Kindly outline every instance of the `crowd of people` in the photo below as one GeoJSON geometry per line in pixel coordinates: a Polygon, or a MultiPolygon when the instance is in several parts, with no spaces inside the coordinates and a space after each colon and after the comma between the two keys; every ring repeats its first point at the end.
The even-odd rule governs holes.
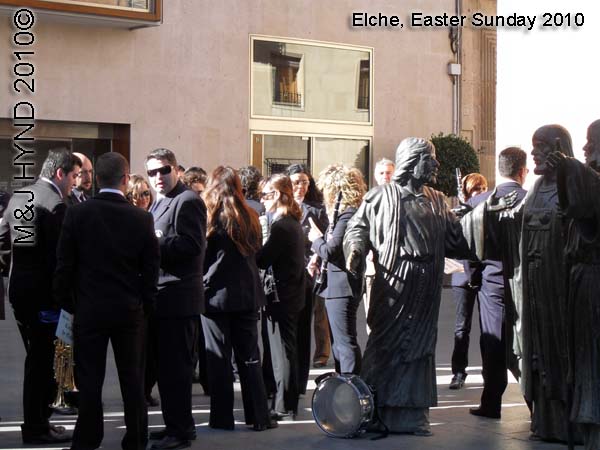
{"type": "Polygon", "coordinates": [[[461,181],[465,203],[452,210],[444,194],[432,188],[439,168],[434,144],[422,138],[407,138],[398,145],[395,162],[384,158],[375,165],[375,186],[369,191],[360,170],[339,164],[326,167],[315,180],[305,165],[293,164],[284,172],[262,177],[257,168],[220,166],[208,173],[198,166],[183,170],[172,151],[160,147],[145,157],[146,176],[130,174],[127,160],[118,153],[103,153],[93,164],[86,156],[63,149],[50,150],[37,182],[13,195],[0,222],[0,262],[4,270],[11,266],[8,296],[26,347],[22,436],[25,444],[51,444],[72,441],[71,450],[98,448],[103,439],[102,394],[108,342],[112,343],[125,409],[124,449],[145,449],[150,438],[153,450],[187,448],[197,436],[192,410],[192,385],[196,368],[205,393],[210,395],[210,428],[234,430],[234,379],[239,376],[246,425],[257,432],[278,427],[278,421],[295,421],[300,395],[306,392],[310,366],[324,367],[332,353],[336,372],[359,375],[377,391],[377,416],[391,432],[430,436],[429,408],[437,404],[435,352],[445,257],[462,260],[465,272],[452,278],[457,313],[450,390],[463,388],[467,375],[469,337],[474,306],[478,302],[484,386],[480,406],[469,411],[479,417],[499,419],[508,368],[518,378],[531,413],[531,436],[545,440],[584,441],[587,449],[600,449],[600,339],[594,328],[599,311],[594,286],[600,259],[600,208],[596,194],[600,179],[600,120],[589,127],[585,164],[573,159],[569,133],[557,124],[539,128],[533,135],[534,172],[540,176],[529,193],[522,188],[528,171],[525,151],[510,146],[498,155],[500,179],[492,192],[482,174],[469,174],[461,181]],[[53,364],[56,325],[61,309],[74,314],[73,339],[78,416],[73,435],[49,422],[56,389],[53,364]],[[363,353],[357,341],[357,311],[364,296],[369,338],[363,353]],[[148,434],[147,407],[160,405],[166,427],[148,434]],[[34,225],[33,242],[23,243],[22,231],[30,216],[34,225]],[[315,353],[311,355],[311,334],[315,339],[315,353]],[[89,196],[95,178],[97,195],[89,196]],[[151,395],[157,383],[160,400],[151,395]]]}

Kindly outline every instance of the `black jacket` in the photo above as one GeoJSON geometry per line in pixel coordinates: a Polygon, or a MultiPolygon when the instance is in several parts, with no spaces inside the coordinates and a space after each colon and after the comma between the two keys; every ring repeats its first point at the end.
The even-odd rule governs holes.
{"type": "Polygon", "coordinates": [[[244,311],[256,310],[266,303],[257,268],[255,254],[243,256],[224,230],[219,230],[207,239],[207,245],[204,263],[204,285],[205,313],[244,311]]]}
{"type": "Polygon", "coordinates": [[[326,282],[319,294],[324,298],[328,299],[350,297],[359,297],[362,289],[362,280],[353,276],[345,270],[345,264],[343,252],[343,240],[346,228],[349,221],[356,211],[356,208],[349,207],[340,214],[331,235],[326,241],[325,236],[317,239],[312,244],[312,249],[320,258],[328,260],[326,282]]]}
{"type": "Polygon", "coordinates": [[[174,188],[161,200],[152,212],[154,219],[154,228],[159,241],[161,258],[160,265],[156,314],[158,318],[177,317],[187,317],[200,314],[204,310],[203,267],[203,261],[206,244],[206,208],[203,201],[192,191],[188,189],[179,181],[174,188]]]}
{"type": "Polygon", "coordinates": [[[313,252],[311,249],[311,243],[308,239],[308,234],[311,227],[309,219],[312,219],[321,232],[326,233],[329,225],[329,222],[324,205],[306,201],[301,204],[302,216],[300,221],[305,237],[305,261],[308,262],[313,252]]]}
{"type": "Polygon", "coordinates": [[[66,206],[56,188],[46,181],[39,179],[35,184],[20,189],[23,193],[15,193],[10,200],[3,217],[4,219],[0,225],[0,266],[6,267],[12,261],[9,283],[9,299],[19,320],[31,321],[37,319],[39,311],[58,309],[52,297],[52,281],[56,263],[56,249],[60,232],[66,209],[66,206]],[[27,227],[32,225],[32,229],[22,228],[23,232],[17,232],[15,227],[27,227]],[[29,232],[34,233],[30,237],[29,232]]]}
{"type": "Polygon", "coordinates": [[[120,312],[151,310],[154,306],[157,289],[159,258],[158,242],[154,232],[154,226],[151,214],[131,205],[122,195],[104,192],[87,201],[76,204],[68,208],[63,225],[57,250],[57,266],[54,278],[54,295],[57,303],[70,312],[75,312],[75,321],[80,324],[92,324],[118,316],[120,312]]]}
{"type": "Polygon", "coordinates": [[[266,269],[272,265],[278,293],[282,308],[289,312],[299,312],[305,305],[305,270],[304,247],[304,233],[298,220],[289,215],[278,218],[272,223],[269,237],[257,255],[258,268],[266,269]]]}

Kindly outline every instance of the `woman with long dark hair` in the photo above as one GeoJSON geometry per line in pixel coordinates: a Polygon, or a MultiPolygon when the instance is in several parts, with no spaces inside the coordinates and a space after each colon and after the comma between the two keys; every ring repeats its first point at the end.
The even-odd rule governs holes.
{"type": "Polygon", "coordinates": [[[304,306],[305,271],[304,256],[304,235],[300,223],[301,211],[293,196],[292,184],[289,177],[277,173],[262,183],[261,200],[267,212],[272,218],[267,240],[257,256],[258,267],[271,271],[274,279],[274,289],[268,299],[266,313],[268,320],[268,331],[276,390],[273,409],[279,418],[294,419],[297,413],[299,393],[297,351],[297,337],[298,315],[304,306]]]}
{"type": "Polygon", "coordinates": [[[206,308],[201,320],[206,343],[208,375],[211,398],[209,426],[213,428],[234,429],[233,403],[234,397],[231,358],[233,347],[239,372],[246,423],[258,431],[276,427],[276,422],[271,422],[260,362],[257,325],[259,308],[264,305],[264,298],[255,259],[256,253],[261,248],[261,229],[257,214],[247,206],[242,192],[240,180],[235,170],[230,167],[218,166],[209,178],[207,188],[203,195],[207,208],[207,246],[204,264],[204,284],[206,308]]]}

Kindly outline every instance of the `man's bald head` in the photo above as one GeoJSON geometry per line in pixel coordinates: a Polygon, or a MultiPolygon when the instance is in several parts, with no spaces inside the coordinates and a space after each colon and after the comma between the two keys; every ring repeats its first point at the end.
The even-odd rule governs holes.
{"type": "Polygon", "coordinates": [[[85,155],[81,153],[76,152],[72,153],[79,158],[82,162],[82,166],[77,174],[75,186],[78,190],[83,191],[90,191],[92,187],[93,173],[93,169],[92,164],[89,158],[85,155]]]}

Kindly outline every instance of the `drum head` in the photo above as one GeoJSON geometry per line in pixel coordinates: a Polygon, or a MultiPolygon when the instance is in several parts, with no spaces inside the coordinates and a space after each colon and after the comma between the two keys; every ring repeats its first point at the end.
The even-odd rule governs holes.
{"type": "Polygon", "coordinates": [[[365,409],[361,401],[361,394],[350,378],[343,375],[333,375],[320,383],[314,393],[313,398],[312,407],[313,415],[318,426],[327,434],[336,437],[351,437],[358,433],[364,423],[370,419],[370,415],[365,416],[365,409]]]}

